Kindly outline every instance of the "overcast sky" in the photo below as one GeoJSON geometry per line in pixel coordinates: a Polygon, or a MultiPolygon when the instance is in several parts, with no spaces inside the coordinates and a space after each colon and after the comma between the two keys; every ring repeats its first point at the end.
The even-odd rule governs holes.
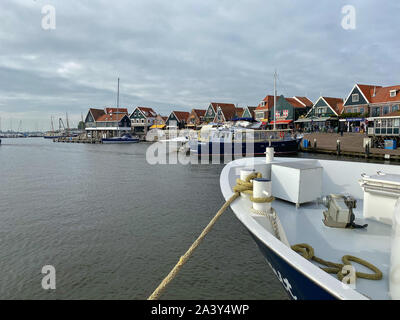
{"type": "Polygon", "coordinates": [[[129,0],[0,0],[0,113],[2,130],[17,129],[20,119],[24,129],[50,130],[50,115],[57,118],[67,113],[74,124],[87,113],[88,107],[116,106],[117,77],[121,78],[120,104],[132,111],[135,106],[150,106],[163,115],[168,115],[171,110],[205,109],[210,101],[230,102],[242,105],[257,105],[266,94],[273,94],[273,74],[275,67],[279,73],[278,93],[286,96],[307,95],[313,102],[321,95],[345,98],[355,83],[386,85],[398,84],[400,52],[398,39],[400,6],[399,0],[320,1],[210,0],[129,0]],[[42,7],[49,4],[56,8],[56,30],[42,29],[42,7]],[[342,8],[346,5],[353,5],[356,10],[356,30],[342,29],[342,8]]]}

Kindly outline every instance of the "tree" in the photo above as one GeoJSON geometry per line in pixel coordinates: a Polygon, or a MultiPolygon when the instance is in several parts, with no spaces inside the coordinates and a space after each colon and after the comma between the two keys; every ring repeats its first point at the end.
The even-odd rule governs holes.
{"type": "Polygon", "coordinates": [[[82,121],[80,121],[78,125],[78,129],[80,130],[84,130],[85,128],[85,123],[82,121]]]}

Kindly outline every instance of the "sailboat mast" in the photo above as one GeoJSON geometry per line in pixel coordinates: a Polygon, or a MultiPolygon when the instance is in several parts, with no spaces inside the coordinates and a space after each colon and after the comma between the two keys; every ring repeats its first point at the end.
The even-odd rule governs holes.
{"type": "Polygon", "coordinates": [[[273,130],[276,130],[276,83],[277,73],[275,69],[274,76],[274,106],[273,110],[274,114],[274,121],[273,130]]]}
{"type": "Polygon", "coordinates": [[[53,120],[53,116],[51,116],[51,127],[53,134],[55,132],[53,120]]]}
{"type": "Polygon", "coordinates": [[[119,126],[119,92],[120,80],[118,77],[118,82],[117,97],[117,111],[116,115],[117,123],[117,127],[118,135],[120,135],[119,126]]]}

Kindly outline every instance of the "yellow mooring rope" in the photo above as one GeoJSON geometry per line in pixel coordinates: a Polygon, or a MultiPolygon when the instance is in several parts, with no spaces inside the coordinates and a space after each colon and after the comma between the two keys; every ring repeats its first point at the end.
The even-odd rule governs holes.
{"type": "Polygon", "coordinates": [[[320,268],[328,273],[336,274],[339,280],[341,280],[345,277],[342,273],[343,267],[346,265],[351,265],[350,261],[353,261],[362,265],[363,265],[373,271],[374,273],[371,274],[359,272],[356,272],[356,278],[362,278],[372,280],[378,280],[382,279],[382,272],[376,267],[370,263],[360,258],[349,255],[346,255],[342,257],[343,264],[330,262],[317,257],[314,254],[314,249],[309,245],[304,243],[291,246],[292,250],[297,252],[307,260],[313,260],[318,263],[325,266],[320,268]]]}
{"type": "MultiPolygon", "coordinates": [[[[155,300],[159,298],[165,289],[168,284],[174,279],[182,267],[188,260],[194,251],[200,244],[201,242],[210,231],[219,218],[230,205],[234,201],[239,197],[241,192],[252,195],[253,185],[250,180],[257,178],[261,178],[261,173],[253,173],[248,176],[245,181],[237,179],[237,185],[233,188],[234,194],[230,197],[216,214],[199,236],[170,272],[151,295],[149,296],[148,300],[155,300]]],[[[257,198],[257,201],[262,202],[270,202],[274,200],[271,196],[266,198],[257,198]]]]}

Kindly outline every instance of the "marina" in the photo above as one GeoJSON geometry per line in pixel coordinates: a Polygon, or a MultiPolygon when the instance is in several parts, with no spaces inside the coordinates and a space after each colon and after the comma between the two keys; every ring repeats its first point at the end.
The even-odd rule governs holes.
{"type": "MultiPolygon", "coordinates": [[[[209,319],[266,317],[271,310],[284,312],[303,306],[312,313],[307,300],[361,300],[373,307],[372,300],[400,300],[400,84],[397,74],[399,45],[396,40],[398,2],[373,0],[344,3],[332,1],[190,1],[121,0],[116,3],[104,1],[8,1],[1,2],[0,108],[0,300],[99,300],[116,318],[119,310],[108,308],[108,300],[128,300],[134,316],[140,319],[204,318],[209,319]]],[[[330,310],[345,313],[329,302],[330,310]]]]}

